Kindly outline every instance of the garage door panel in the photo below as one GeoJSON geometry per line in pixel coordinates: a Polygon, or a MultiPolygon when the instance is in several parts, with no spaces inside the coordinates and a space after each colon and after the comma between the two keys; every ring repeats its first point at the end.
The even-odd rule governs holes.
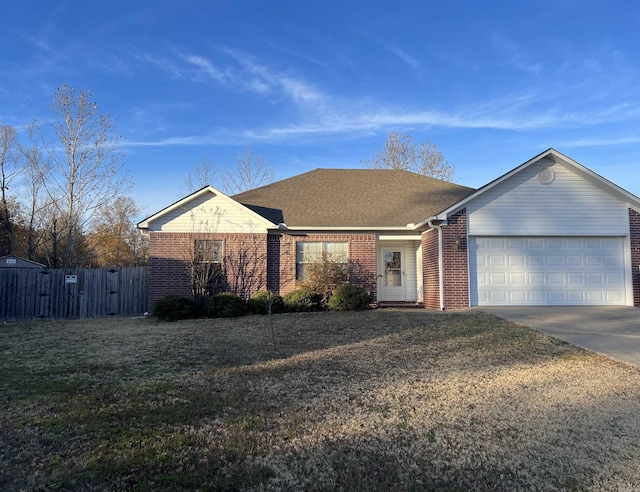
{"type": "Polygon", "coordinates": [[[547,265],[553,267],[559,267],[563,266],[564,262],[563,256],[561,255],[554,254],[552,255],[547,256],[547,265]]]}
{"type": "Polygon", "coordinates": [[[565,291],[561,290],[560,291],[556,290],[551,290],[553,291],[549,291],[549,303],[554,304],[564,304],[566,301],[565,291]]]}
{"type": "Polygon", "coordinates": [[[548,283],[552,285],[565,284],[565,277],[563,272],[550,272],[548,275],[548,283]]]}
{"type": "Polygon", "coordinates": [[[522,272],[510,272],[509,275],[509,284],[513,286],[518,285],[525,285],[526,283],[526,278],[524,273],[522,272]]]}
{"type": "Polygon", "coordinates": [[[519,266],[523,266],[526,264],[525,261],[525,256],[523,255],[509,255],[509,260],[508,262],[509,266],[515,267],[519,266]]]}
{"type": "Polygon", "coordinates": [[[569,290],[565,293],[567,294],[567,299],[569,303],[584,303],[585,299],[584,291],[569,290]]]}
{"type": "Polygon", "coordinates": [[[586,275],[586,281],[588,285],[602,285],[603,283],[603,273],[599,272],[588,272],[586,275]]]}
{"type": "Polygon", "coordinates": [[[546,292],[542,291],[531,290],[528,294],[529,294],[529,298],[530,304],[546,304],[547,299],[546,292]]]}
{"type": "Polygon", "coordinates": [[[623,245],[623,238],[582,237],[550,238],[472,238],[470,240],[470,273],[477,283],[472,284],[471,299],[473,305],[526,304],[544,305],[581,304],[624,304],[626,298],[623,245]]]}
{"type": "Polygon", "coordinates": [[[522,303],[526,301],[526,292],[524,291],[514,291],[510,292],[510,300],[512,304],[522,303]]]}

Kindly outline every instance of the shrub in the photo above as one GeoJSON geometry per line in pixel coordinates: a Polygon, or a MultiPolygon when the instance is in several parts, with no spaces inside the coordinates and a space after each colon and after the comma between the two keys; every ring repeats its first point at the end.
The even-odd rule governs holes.
{"type": "Polygon", "coordinates": [[[247,312],[247,305],[243,298],[240,297],[235,294],[227,292],[227,293],[218,294],[211,297],[205,302],[205,314],[209,317],[222,317],[226,318],[244,316],[247,312]]]}
{"type": "Polygon", "coordinates": [[[248,304],[249,312],[252,314],[261,314],[263,315],[268,314],[268,304],[270,300],[272,301],[271,312],[274,313],[282,313],[284,310],[284,302],[282,296],[281,296],[270,291],[261,291],[250,297],[248,304]]]}
{"type": "Polygon", "coordinates": [[[368,309],[371,302],[371,297],[364,288],[349,284],[338,286],[328,302],[329,309],[339,311],[355,311],[368,309]]]}
{"type": "Polygon", "coordinates": [[[183,296],[177,295],[168,295],[154,302],[153,311],[153,315],[164,321],[172,321],[195,318],[199,315],[199,310],[197,304],[192,300],[183,296]]]}
{"type": "Polygon", "coordinates": [[[322,310],[322,297],[314,292],[304,289],[298,289],[285,295],[283,299],[284,303],[285,312],[303,312],[318,311],[322,310]]]}
{"type": "Polygon", "coordinates": [[[334,289],[347,281],[348,271],[348,267],[346,263],[339,258],[335,258],[330,254],[323,252],[321,258],[305,266],[305,279],[299,284],[303,290],[312,292],[320,296],[322,304],[325,307],[334,289]]]}

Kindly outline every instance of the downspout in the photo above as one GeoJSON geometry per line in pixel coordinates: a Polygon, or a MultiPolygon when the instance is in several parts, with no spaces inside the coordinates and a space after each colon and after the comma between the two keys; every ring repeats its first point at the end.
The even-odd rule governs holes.
{"type": "Polygon", "coordinates": [[[443,311],[445,310],[444,301],[444,288],[443,283],[444,279],[443,262],[443,253],[442,226],[446,223],[443,221],[437,221],[440,223],[436,224],[432,220],[428,220],[428,225],[429,227],[437,229],[438,233],[438,258],[439,292],[440,309],[443,311]]]}

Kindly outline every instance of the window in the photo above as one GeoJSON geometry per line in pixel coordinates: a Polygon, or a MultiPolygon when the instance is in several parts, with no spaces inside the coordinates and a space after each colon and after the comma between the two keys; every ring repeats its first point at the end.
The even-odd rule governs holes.
{"type": "Polygon", "coordinates": [[[305,265],[322,260],[324,253],[330,260],[334,261],[343,262],[346,266],[348,258],[348,243],[344,242],[296,242],[296,280],[305,280],[305,265]]]}
{"type": "Polygon", "coordinates": [[[195,240],[195,258],[194,256],[195,263],[222,263],[223,241],[221,240],[195,240]]]}

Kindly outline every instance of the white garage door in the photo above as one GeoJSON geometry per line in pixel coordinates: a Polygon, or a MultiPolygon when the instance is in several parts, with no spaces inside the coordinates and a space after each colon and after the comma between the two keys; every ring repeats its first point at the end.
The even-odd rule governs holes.
{"type": "Polygon", "coordinates": [[[531,238],[517,237],[501,238],[473,237],[469,239],[470,283],[471,305],[621,305],[625,304],[625,287],[623,242],[621,238],[599,237],[531,238]]]}

